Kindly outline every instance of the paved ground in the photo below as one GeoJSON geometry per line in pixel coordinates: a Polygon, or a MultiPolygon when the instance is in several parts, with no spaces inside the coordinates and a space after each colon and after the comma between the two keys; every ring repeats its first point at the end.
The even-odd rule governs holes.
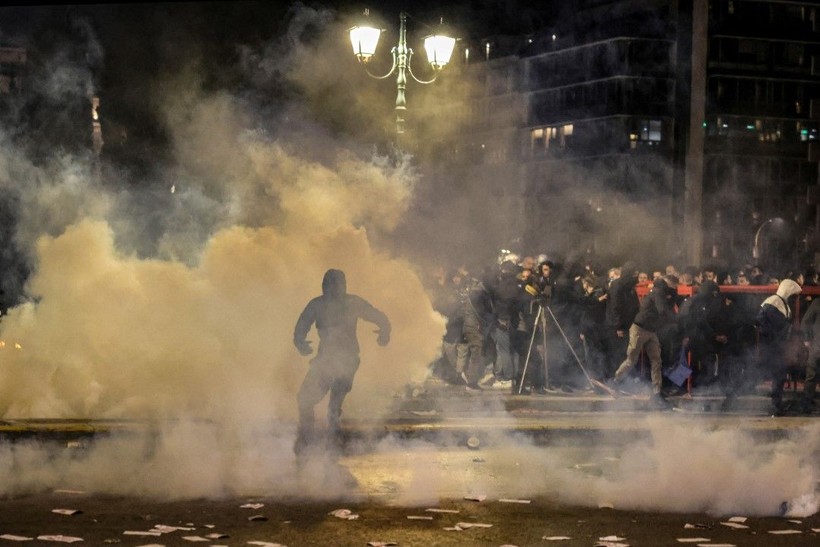
{"type": "MultiPolygon", "coordinates": [[[[0,447],[4,448],[0,469],[4,484],[0,501],[0,545],[16,543],[18,538],[32,538],[32,544],[57,544],[56,539],[82,538],[84,544],[159,545],[362,545],[395,542],[399,545],[607,545],[722,545],[755,546],[818,545],[820,518],[817,513],[820,451],[820,420],[804,416],[770,417],[765,394],[742,396],[733,412],[718,412],[722,398],[707,394],[676,399],[676,411],[660,412],[648,408],[646,397],[614,398],[587,392],[523,397],[492,389],[477,396],[447,385],[410,386],[385,420],[353,417],[345,422],[345,452],[335,456],[322,450],[298,464],[283,446],[279,474],[290,486],[276,485],[198,496],[112,495],[105,485],[95,487],[92,475],[62,474],[50,479],[50,465],[68,451],[70,463],[80,465],[100,440],[151,432],[153,425],[140,421],[8,420],[0,424],[0,447]],[[16,445],[50,447],[37,465],[22,460],[16,445]],[[43,474],[42,482],[25,481],[26,488],[11,487],[17,469],[43,474]],[[359,517],[348,520],[330,513],[342,509],[359,517]],[[76,510],[75,514],[54,513],[55,509],[76,510]],[[729,522],[730,517],[746,517],[745,522],[729,522]]],[[[190,474],[195,482],[209,477],[182,468],[168,477],[190,474]]],[[[131,473],[152,473],[156,462],[131,473]]]]}

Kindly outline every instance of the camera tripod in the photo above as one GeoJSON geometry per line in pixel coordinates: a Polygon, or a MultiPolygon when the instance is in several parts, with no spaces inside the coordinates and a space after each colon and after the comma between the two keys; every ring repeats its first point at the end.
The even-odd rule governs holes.
{"type": "Polygon", "coordinates": [[[547,325],[545,309],[549,314],[571,353],[584,375],[591,388],[595,391],[603,391],[612,396],[617,396],[616,392],[601,382],[592,378],[576,352],[550,307],[548,303],[542,302],[536,302],[538,309],[535,319],[527,353],[518,388],[518,395],[522,393],[527,370],[532,353],[534,343],[539,326],[542,334],[542,342],[545,348],[544,363],[545,383],[549,386],[549,369],[547,359],[547,342],[546,329],[547,325]]]}

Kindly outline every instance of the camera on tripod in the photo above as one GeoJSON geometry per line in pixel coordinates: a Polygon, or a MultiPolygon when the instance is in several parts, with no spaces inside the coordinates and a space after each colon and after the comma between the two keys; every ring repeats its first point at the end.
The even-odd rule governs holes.
{"type": "Polygon", "coordinates": [[[552,295],[552,285],[547,285],[542,288],[540,292],[535,299],[539,304],[544,306],[549,305],[552,295]]]}

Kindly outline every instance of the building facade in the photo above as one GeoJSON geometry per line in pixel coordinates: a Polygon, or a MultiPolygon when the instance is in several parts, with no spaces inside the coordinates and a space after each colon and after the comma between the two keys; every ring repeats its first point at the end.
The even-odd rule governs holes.
{"type": "Polygon", "coordinates": [[[465,58],[452,82],[451,99],[435,112],[435,118],[451,120],[446,129],[435,131],[435,166],[448,182],[483,189],[506,215],[504,221],[490,220],[493,244],[519,247],[522,252],[573,253],[674,261],[680,265],[713,263],[728,267],[759,259],[775,269],[794,262],[813,262],[817,217],[810,198],[819,178],[816,159],[809,157],[809,144],[817,139],[817,121],[811,117],[810,102],[820,96],[820,34],[817,30],[818,7],[812,2],[732,0],[580,0],[552,26],[527,36],[487,38],[467,44],[465,58]],[[768,229],[772,218],[782,218],[787,229],[768,229]],[[755,257],[752,252],[756,234],[761,242],[755,257]],[[466,92],[455,87],[466,81],[466,92]]]}

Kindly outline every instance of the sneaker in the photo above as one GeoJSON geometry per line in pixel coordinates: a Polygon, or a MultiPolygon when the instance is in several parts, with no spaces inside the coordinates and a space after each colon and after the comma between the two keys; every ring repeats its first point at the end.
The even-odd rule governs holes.
{"type": "Polygon", "coordinates": [[[496,381],[495,376],[493,373],[488,373],[480,380],[479,384],[482,386],[488,386],[486,387],[492,386],[495,382],[496,381]]]}
{"type": "Polygon", "coordinates": [[[466,391],[469,393],[480,393],[484,390],[476,383],[468,383],[466,386],[466,391]]]}

